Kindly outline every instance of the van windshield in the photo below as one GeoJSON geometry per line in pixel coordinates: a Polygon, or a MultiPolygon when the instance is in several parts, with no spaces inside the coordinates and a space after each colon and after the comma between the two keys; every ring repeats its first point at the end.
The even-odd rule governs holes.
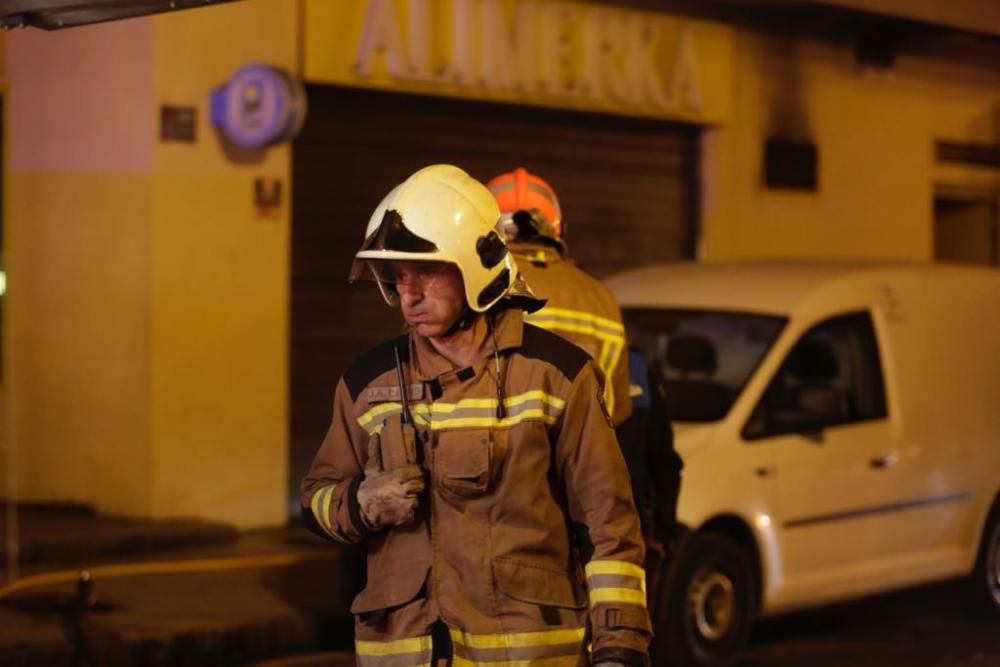
{"type": "Polygon", "coordinates": [[[630,343],[643,354],[652,372],[662,378],[667,396],[667,406],[672,419],[681,422],[710,422],[720,420],[726,415],[742,389],[787,322],[787,318],[723,311],[665,309],[656,308],[625,308],[623,314],[630,343]]]}

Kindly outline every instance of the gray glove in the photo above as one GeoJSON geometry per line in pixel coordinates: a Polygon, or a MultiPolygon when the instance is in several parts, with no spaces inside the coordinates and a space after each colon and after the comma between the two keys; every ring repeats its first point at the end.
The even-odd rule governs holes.
{"type": "Polygon", "coordinates": [[[366,463],[364,477],[357,490],[357,498],[362,518],[368,529],[377,531],[388,527],[406,524],[413,520],[418,503],[418,495],[425,487],[423,472],[419,466],[409,465],[386,471],[382,469],[380,438],[376,435],[371,438],[368,445],[368,459],[366,463]]]}

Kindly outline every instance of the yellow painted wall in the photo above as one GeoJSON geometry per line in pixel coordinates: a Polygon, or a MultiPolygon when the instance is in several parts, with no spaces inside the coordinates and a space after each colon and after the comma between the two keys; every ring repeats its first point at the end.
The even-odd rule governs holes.
{"type": "Polygon", "coordinates": [[[5,42],[8,146],[5,239],[8,286],[4,307],[4,391],[7,432],[12,451],[7,493],[23,500],[92,503],[108,512],[141,515],[151,510],[149,439],[150,256],[152,185],[149,175],[152,128],[148,47],[152,25],[148,20],[55,33],[27,30],[10,34],[5,42]]]}
{"type": "Polygon", "coordinates": [[[248,0],[238,3],[49,33],[28,29],[10,37],[6,49],[11,109],[11,165],[6,242],[10,280],[5,315],[5,405],[12,418],[7,429],[15,451],[15,494],[20,500],[82,502],[108,513],[147,517],[196,516],[252,527],[284,523],[287,511],[287,367],[290,195],[290,151],[287,145],[230,159],[209,122],[208,94],[241,65],[262,61],[296,70],[299,4],[288,0],[248,0]],[[159,140],[160,104],[195,106],[198,113],[197,140],[194,144],[159,140]],[[253,206],[254,178],[281,178],[286,202],[277,215],[259,219],[253,206]]]}
{"type": "MultiPolygon", "coordinates": [[[[290,151],[287,145],[237,159],[227,155],[208,120],[208,93],[238,67],[254,60],[297,68],[299,3],[283,0],[248,1],[48,34],[28,29],[8,36],[4,61],[9,102],[10,162],[5,245],[9,279],[4,322],[6,432],[16,448],[16,493],[22,500],[87,502],[111,513],[156,517],[199,516],[252,526],[282,523],[286,515],[290,151]],[[192,144],[159,141],[157,121],[160,104],[191,105],[198,109],[197,140],[192,144]],[[255,177],[282,179],[285,203],[276,217],[258,218],[251,202],[255,177]]],[[[714,259],[761,256],[930,258],[932,251],[931,198],[940,170],[933,160],[933,140],[996,142],[1000,86],[995,72],[902,58],[889,78],[857,72],[846,47],[791,41],[736,31],[733,121],[705,131],[702,256],[714,259]],[[761,169],[763,141],[779,128],[791,138],[814,139],[820,150],[820,190],[816,195],[764,190],[761,169]]]]}
{"type": "Polygon", "coordinates": [[[6,390],[12,392],[20,497],[26,500],[89,502],[96,499],[101,508],[114,513],[143,514],[149,510],[149,454],[147,444],[149,377],[149,312],[148,293],[149,227],[134,222],[150,218],[150,185],[147,177],[50,172],[12,175],[8,233],[9,290],[6,304],[9,321],[6,331],[13,352],[7,370],[6,390]]]}
{"type": "Polygon", "coordinates": [[[733,122],[705,131],[701,257],[713,259],[785,257],[930,259],[933,255],[932,199],[939,170],[934,161],[934,142],[938,139],[995,144],[1000,134],[996,113],[1000,105],[1000,74],[983,64],[950,65],[940,60],[901,57],[889,73],[879,75],[857,69],[849,47],[768,36],[742,31],[736,37],[733,122]],[[819,192],[811,193],[766,189],[763,184],[763,148],[767,136],[814,140],[820,149],[819,192]]]}
{"type": "Polygon", "coordinates": [[[214,128],[209,126],[208,92],[248,62],[264,62],[296,71],[298,4],[287,0],[251,0],[156,17],[154,33],[154,97],[160,103],[198,106],[197,143],[158,143],[154,149],[152,305],[152,401],[151,405],[153,516],[196,515],[248,525],[283,524],[287,513],[287,366],[290,204],[290,147],[286,144],[249,157],[245,164],[227,159],[214,128]],[[253,207],[254,178],[281,178],[285,205],[276,217],[258,218],[253,207]]]}

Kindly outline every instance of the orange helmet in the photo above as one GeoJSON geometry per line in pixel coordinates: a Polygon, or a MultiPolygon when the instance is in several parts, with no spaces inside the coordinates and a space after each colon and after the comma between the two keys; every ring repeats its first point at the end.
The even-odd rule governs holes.
{"type": "Polygon", "coordinates": [[[499,175],[488,181],[487,186],[497,200],[501,213],[501,224],[508,241],[526,236],[524,226],[516,224],[515,216],[526,213],[530,216],[531,230],[532,234],[555,242],[562,247],[563,227],[561,209],[555,192],[547,182],[523,168],[519,168],[499,175]]]}

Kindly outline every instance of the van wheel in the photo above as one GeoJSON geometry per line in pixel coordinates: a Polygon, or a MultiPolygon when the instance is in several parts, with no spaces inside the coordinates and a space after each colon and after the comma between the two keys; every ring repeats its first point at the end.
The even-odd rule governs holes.
{"type": "Polygon", "coordinates": [[[971,582],[972,600],[975,606],[975,610],[982,614],[1000,617],[1000,504],[996,504],[991,511],[985,525],[975,568],[972,575],[971,582]]]}
{"type": "Polygon", "coordinates": [[[651,646],[653,664],[681,667],[722,666],[732,664],[747,641],[756,610],[757,590],[756,579],[750,555],[729,537],[716,533],[695,533],[683,547],[657,593],[655,608],[655,634],[651,646]]]}

